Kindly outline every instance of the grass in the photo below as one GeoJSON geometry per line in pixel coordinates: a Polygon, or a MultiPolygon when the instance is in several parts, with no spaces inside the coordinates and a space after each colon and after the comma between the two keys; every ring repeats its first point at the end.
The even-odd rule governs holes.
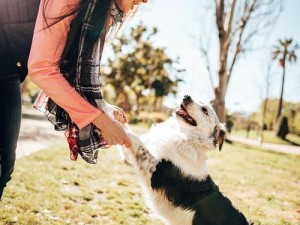
{"type": "MultiPolygon", "coordinates": [[[[23,158],[17,161],[13,179],[9,184],[0,207],[0,225],[63,225],[67,224],[78,225],[88,224],[93,225],[163,225],[160,221],[151,216],[143,201],[136,177],[131,168],[121,163],[118,152],[115,148],[100,151],[98,165],[89,165],[80,159],[76,162],[70,161],[68,157],[68,151],[65,144],[60,144],[23,158]]],[[[299,164],[300,157],[288,155],[266,152],[252,148],[247,148],[226,144],[222,152],[210,151],[208,162],[211,174],[214,180],[219,184],[220,188],[247,217],[253,220],[255,224],[266,225],[300,225],[300,194],[299,190],[300,182],[299,164]]]]}
{"type": "Polygon", "coordinates": [[[73,162],[68,159],[66,146],[62,144],[42,151],[17,161],[13,181],[8,184],[0,210],[0,224],[8,225],[12,224],[23,225],[76,224],[80,225],[87,224],[103,225],[114,224],[162,224],[158,221],[151,218],[148,214],[148,209],[145,208],[135,176],[129,167],[121,163],[116,149],[104,150],[100,152],[99,157],[98,165],[90,165],[80,160],[73,162]]]}
{"type": "MultiPolygon", "coordinates": [[[[293,145],[300,146],[300,136],[299,136],[292,134],[288,134],[286,138],[288,140],[283,140],[276,136],[275,132],[273,131],[264,131],[264,142],[266,143],[270,143],[288,145],[293,145]]],[[[247,135],[246,130],[233,130],[231,134],[234,135],[238,136],[247,137],[247,135]]],[[[260,138],[260,134],[256,131],[253,130],[249,132],[249,138],[252,139],[258,139],[260,138]]]]}

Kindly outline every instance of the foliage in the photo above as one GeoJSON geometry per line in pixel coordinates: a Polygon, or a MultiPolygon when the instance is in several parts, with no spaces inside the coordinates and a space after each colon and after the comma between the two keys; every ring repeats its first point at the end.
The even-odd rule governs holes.
{"type": "Polygon", "coordinates": [[[274,46],[274,51],[272,52],[273,56],[273,60],[274,60],[278,59],[281,67],[285,67],[286,60],[287,60],[291,63],[295,63],[297,60],[296,50],[300,49],[299,48],[299,45],[293,43],[293,39],[286,39],[284,40],[279,40],[279,45],[274,46]]]}
{"type": "Polygon", "coordinates": [[[25,101],[27,100],[28,101],[31,103],[33,103],[40,89],[28,78],[30,77],[26,77],[26,78],[23,82],[21,86],[22,100],[25,101]]]}
{"type": "Polygon", "coordinates": [[[110,85],[110,88],[115,92],[115,102],[126,110],[128,111],[134,109],[137,113],[140,109],[142,104],[153,106],[153,110],[155,110],[158,102],[162,103],[162,98],[170,94],[176,94],[178,85],[182,80],[178,78],[178,74],[184,71],[174,67],[178,63],[178,59],[176,60],[171,59],[166,53],[164,48],[154,47],[151,40],[157,32],[156,28],[150,30],[141,24],[131,30],[129,34],[124,34],[112,43],[112,47],[114,52],[114,56],[109,58],[107,68],[102,70],[105,85],[110,85]],[[130,105],[123,105],[130,102],[130,105]]]}
{"type": "MultiPolygon", "coordinates": [[[[285,116],[288,118],[290,131],[292,133],[300,135],[300,105],[299,103],[295,103],[283,101],[283,116],[285,116]]],[[[268,106],[266,110],[265,120],[264,121],[266,129],[271,130],[276,129],[276,112],[278,107],[279,101],[278,99],[268,99],[268,106]]],[[[262,120],[263,108],[266,100],[264,100],[261,104],[260,111],[255,113],[252,115],[252,119],[262,126],[261,122],[262,120]]]]}
{"type": "Polygon", "coordinates": [[[276,135],[282,139],[285,140],[286,138],[286,136],[289,132],[288,121],[287,116],[286,118],[285,116],[281,118],[278,128],[276,135]]]}

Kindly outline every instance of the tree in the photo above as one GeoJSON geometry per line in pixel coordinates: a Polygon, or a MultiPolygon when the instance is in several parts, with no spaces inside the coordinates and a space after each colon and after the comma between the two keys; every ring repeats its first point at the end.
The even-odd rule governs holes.
{"type": "Polygon", "coordinates": [[[266,127],[266,123],[265,123],[267,111],[268,105],[268,101],[270,86],[270,79],[271,63],[271,59],[268,64],[267,62],[267,68],[265,74],[264,81],[265,79],[265,97],[264,95],[265,101],[263,103],[262,117],[261,130],[260,143],[262,144],[264,141],[264,131],[266,127]]]}
{"type": "MultiPolygon", "coordinates": [[[[224,122],[226,117],[225,102],[225,97],[233,70],[240,55],[251,49],[251,44],[253,39],[260,34],[266,34],[275,22],[281,10],[281,0],[245,0],[241,1],[233,0],[214,0],[214,7],[215,12],[214,23],[216,25],[219,55],[217,69],[217,74],[218,80],[216,85],[213,78],[214,74],[211,69],[210,62],[208,54],[209,50],[207,49],[209,45],[204,45],[202,40],[204,35],[201,35],[200,42],[200,51],[204,57],[207,64],[207,69],[210,75],[210,80],[214,89],[215,100],[213,105],[221,121],[224,122]]],[[[212,39],[211,35],[207,38],[212,39]]]]}
{"type": "Polygon", "coordinates": [[[183,72],[185,70],[177,69],[178,60],[171,59],[166,53],[164,48],[154,47],[152,43],[152,38],[157,32],[156,28],[149,30],[141,24],[134,28],[132,28],[129,34],[124,34],[112,43],[112,47],[114,52],[114,56],[108,59],[107,71],[103,71],[105,74],[104,83],[112,86],[115,92],[116,99],[122,100],[116,103],[120,105],[127,103],[130,101],[129,95],[134,95],[135,99],[131,105],[135,112],[139,112],[141,103],[146,102],[153,105],[154,110],[158,99],[160,99],[169,94],[176,94],[178,85],[182,80],[178,78],[179,73],[183,72]],[[143,98],[154,99],[154,102],[144,101],[143,98]]]}
{"type": "Polygon", "coordinates": [[[296,62],[297,58],[296,54],[296,50],[300,48],[299,47],[298,44],[294,44],[292,39],[286,39],[284,40],[279,40],[279,44],[275,46],[274,47],[273,56],[273,60],[279,60],[279,63],[282,68],[283,71],[282,78],[281,90],[279,102],[276,119],[277,122],[280,117],[282,112],[282,108],[283,96],[286,72],[286,63],[287,59],[290,63],[296,62]]]}

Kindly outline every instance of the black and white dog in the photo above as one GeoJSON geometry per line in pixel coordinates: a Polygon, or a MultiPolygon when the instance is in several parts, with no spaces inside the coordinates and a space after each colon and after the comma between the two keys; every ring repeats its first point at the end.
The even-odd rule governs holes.
{"type": "Polygon", "coordinates": [[[249,224],[244,215],[240,212],[232,205],[231,201],[220,192],[218,187],[213,181],[209,175],[206,162],[206,151],[215,148],[217,144],[221,150],[225,135],[225,129],[224,125],[220,123],[216,114],[210,105],[194,102],[190,96],[185,96],[182,103],[176,110],[173,116],[166,121],[154,127],[147,133],[140,138],[132,134],[129,134],[132,141],[132,146],[130,149],[124,148],[122,150],[126,161],[130,163],[135,169],[141,181],[142,187],[144,193],[145,201],[153,212],[161,218],[166,224],[175,225],[245,225],[249,224]]]}

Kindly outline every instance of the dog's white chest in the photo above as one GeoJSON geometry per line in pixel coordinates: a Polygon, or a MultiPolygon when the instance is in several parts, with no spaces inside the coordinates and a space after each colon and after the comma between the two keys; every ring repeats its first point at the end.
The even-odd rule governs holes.
{"type": "Polygon", "coordinates": [[[163,192],[161,191],[154,191],[150,188],[144,187],[144,191],[145,199],[148,204],[149,208],[151,208],[155,214],[159,216],[166,224],[171,225],[192,225],[192,223],[195,212],[186,210],[184,210],[178,207],[174,207],[165,196],[163,192]]]}

